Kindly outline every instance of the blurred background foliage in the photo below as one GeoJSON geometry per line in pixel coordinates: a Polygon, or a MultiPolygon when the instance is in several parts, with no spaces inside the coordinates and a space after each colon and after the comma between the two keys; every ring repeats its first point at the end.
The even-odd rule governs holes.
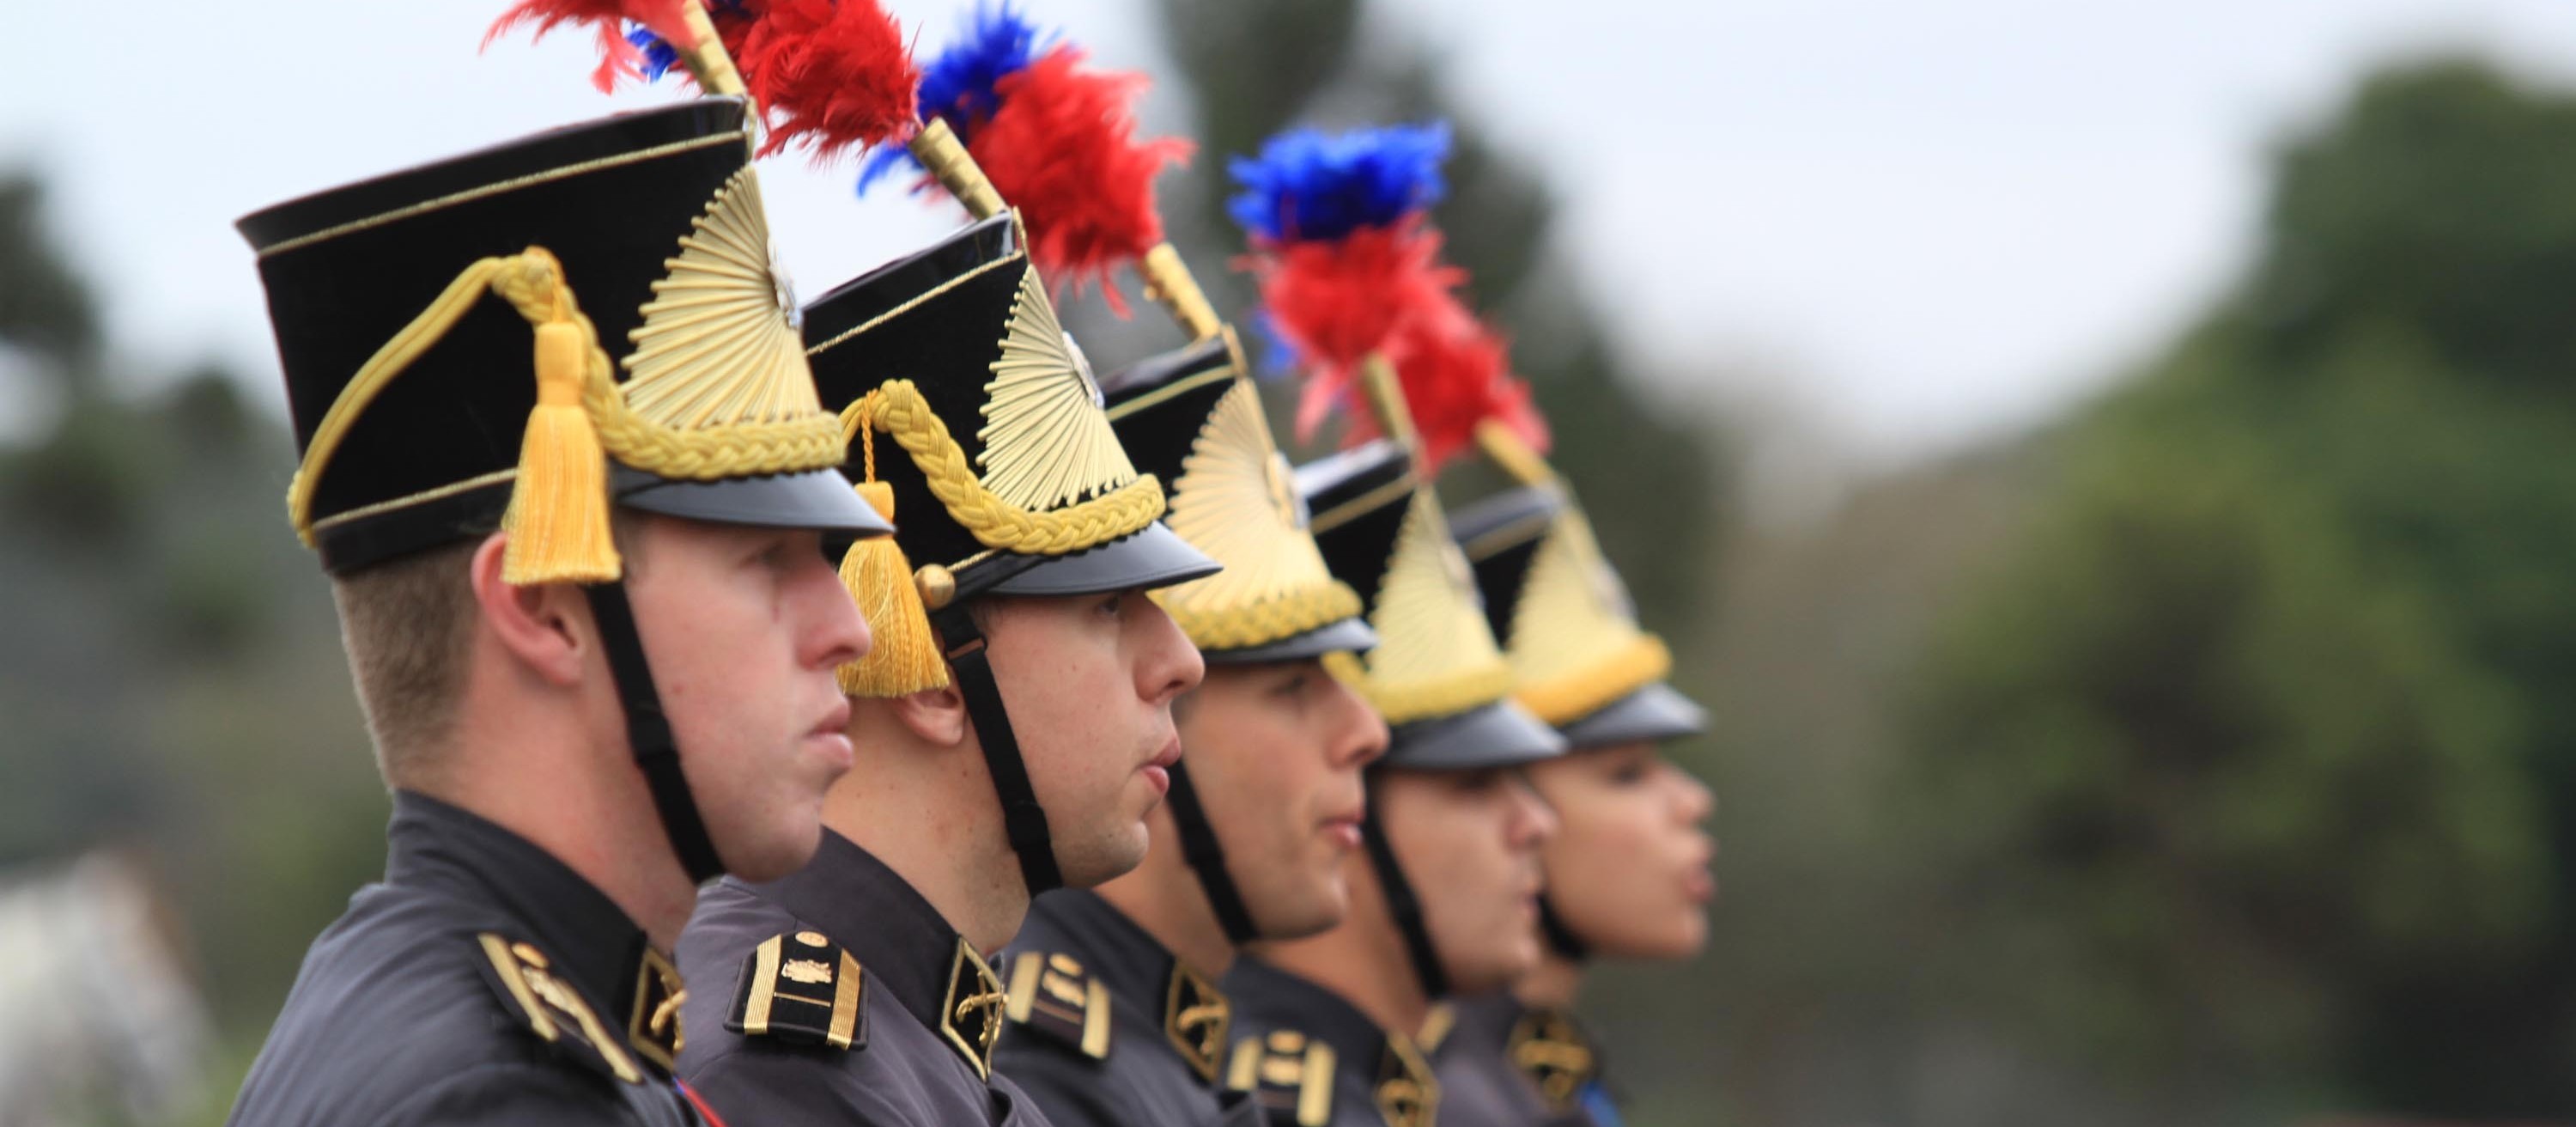
{"type": "MultiPolygon", "coordinates": [[[[1241,243],[1221,220],[1222,160],[1282,126],[1447,116],[1461,141],[1441,222],[1557,428],[1558,458],[1719,732],[1677,753],[1719,785],[1725,890],[1710,955],[1690,966],[1605,968],[1590,1002],[1638,1124],[2260,1124],[2360,1118],[2576,1120],[2576,417],[2576,94],[2528,85],[2474,61],[2415,62],[2381,72],[2271,156],[2271,199],[2239,283],[2113,390],[2029,434],[1863,481],[1813,520],[1748,520],[1735,482],[1753,417],[1728,417],[1684,391],[1711,373],[1633,370],[1592,313],[1621,295],[1587,291],[1550,249],[1551,182],[1447,94],[1433,49],[1355,0],[1159,0],[1174,70],[1163,86],[1204,155],[1164,188],[1175,236],[1229,309],[1249,296],[1220,266],[1241,243]]],[[[101,335],[100,292],[55,249],[38,180],[0,177],[0,373],[42,420],[0,449],[0,864],[39,865],[100,843],[133,846],[155,863],[229,1046],[200,1118],[216,1122],[312,936],[381,865],[385,809],[337,650],[325,588],[279,512],[292,461],[281,421],[243,404],[232,372],[137,373],[101,335]]],[[[1077,310],[1114,359],[1175,341],[1077,310]]]]}

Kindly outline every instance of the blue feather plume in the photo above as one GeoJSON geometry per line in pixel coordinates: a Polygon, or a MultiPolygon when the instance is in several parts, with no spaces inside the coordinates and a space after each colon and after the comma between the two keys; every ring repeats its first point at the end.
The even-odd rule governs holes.
{"type": "MultiPolygon", "coordinates": [[[[960,39],[924,66],[918,91],[919,111],[925,121],[935,117],[945,120],[962,144],[971,142],[971,134],[977,123],[990,117],[1001,106],[997,83],[1031,65],[1056,45],[1058,35],[1040,30],[1007,0],[994,4],[980,3],[964,20],[960,39]]],[[[920,168],[906,148],[889,146],[871,155],[862,167],[857,189],[863,195],[875,182],[898,167],[920,168]]]]}
{"type": "Polygon", "coordinates": [[[1451,133],[1445,122],[1399,125],[1357,130],[1336,136],[1309,129],[1290,130],[1268,140],[1257,157],[1230,159],[1227,170],[1243,190],[1227,201],[1227,211],[1237,224],[1255,235],[1277,242],[1338,240],[1361,228],[1385,227],[1436,204],[1447,192],[1440,166],[1450,153],[1451,133]]]}
{"type": "Polygon", "coordinates": [[[1273,382],[1304,367],[1304,357],[1294,344],[1288,340],[1267,308],[1256,309],[1249,319],[1252,334],[1259,347],[1260,358],[1255,376],[1266,382],[1273,382]]]}
{"type": "MultiPolygon", "coordinates": [[[[658,81],[682,62],[675,47],[638,22],[629,21],[625,35],[626,40],[642,52],[641,70],[646,82],[658,81]]],[[[743,0],[713,0],[710,16],[745,15],[743,0]]]]}
{"type": "Polygon", "coordinates": [[[657,82],[681,62],[677,50],[669,43],[639,23],[630,23],[624,37],[642,52],[641,70],[646,82],[657,82]]]}

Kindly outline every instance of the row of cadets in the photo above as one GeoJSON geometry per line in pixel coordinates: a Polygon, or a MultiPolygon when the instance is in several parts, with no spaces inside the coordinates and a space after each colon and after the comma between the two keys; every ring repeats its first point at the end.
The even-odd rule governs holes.
{"type": "MultiPolygon", "coordinates": [[[[896,43],[853,41],[893,24],[869,4],[722,3],[709,23],[742,57],[748,87],[780,124],[773,146],[809,139],[822,159],[878,139],[800,127],[850,110],[852,90],[895,90],[905,98],[908,142],[872,157],[863,182],[910,163],[977,219],[947,241],[834,289],[806,309],[806,337],[826,404],[842,407],[853,438],[853,475],[900,518],[893,550],[862,545],[842,569],[881,643],[848,677],[860,766],[825,806],[825,844],[812,866],[768,885],[727,882],[709,893],[679,950],[683,969],[699,980],[735,983],[689,1006],[693,1027],[708,1030],[681,1058],[681,1072],[739,1121],[1046,1124],[1051,1107],[994,1072],[1005,1012],[1033,1005],[1006,989],[987,958],[1018,931],[1032,898],[1053,889],[1086,889],[1134,869],[1179,753],[1168,706],[1202,676],[1200,656],[1147,591],[1209,578],[1218,566],[1162,525],[1179,459],[1123,441],[1086,359],[1057,322],[1043,275],[1092,280],[1159,241],[1158,231],[1122,233],[1135,252],[1108,251],[1065,185],[1088,189],[1115,178],[1092,167],[1033,164],[1016,146],[1050,132],[1019,123],[1032,107],[991,105],[996,85],[1018,93],[1073,64],[1030,59],[1026,36],[999,47],[1037,65],[1028,79],[1002,82],[981,57],[944,57],[917,71],[896,43]]],[[[1079,1026],[1109,1017],[1099,984],[1076,969],[1067,987],[1079,1026]]],[[[1142,190],[1161,159],[1148,147],[1131,185],[1142,190]]],[[[1204,391],[1177,401],[1204,419],[1217,396],[1204,391]]]]}
{"type": "Polygon", "coordinates": [[[275,1127],[357,1124],[694,1124],[713,1120],[673,1076],[684,987],[669,958],[703,881],[724,871],[759,882],[792,874],[815,853],[824,788],[851,765],[835,669],[867,649],[866,627],[824,553],[825,539],[882,538],[890,526],[845,484],[840,421],[820,403],[769,244],[744,102],[726,97],[572,126],[269,207],[240,221],[267,293],[301,461],[287,495],[289,520],[329,573],[355,678],[393,806],[387,868],[316,941],[231,1113],[231,1123],[275,1127]]]}
{"type": "MultiPolygon", "coordinates": [[[[1459,510],[1454,528],[1510,667],[1513,699],[1556,730],[1576,755],[1528,760],[1519,770],[1557,819],[1537,848],[1547,888],[1533,905],[1544,943],[1536,963],[1507,982],[1475,975],[1530,939],[1526,927],[1476,931],[1494,902],[1440,888],[1422,902],[1423,926],[1398,923],[1414,978],[1436,999],[1415,1040],[1436,1062],[1436,1111],[1454,1124],[1617,1124],[1617,1109],[1602,1078],[1601,1051],[1569,1012],[1590,958],[1682,960],[1704,947],[1713,844],[1701,828],[1713,805],[1706,787],[1661,754],[1661,745],[1702,731],[1704,712],[1664,682],[1671,662],[1663,643],[1641,630],[1617,572],[1602,558],[1569,485],[1543,461],[1544,424],[1506,368],[1504,343],[1455,300],[1463,275],[1439,263],[1437,239],[1419,213],[1439,196],[1437,163],[1447,140],[1437,128],[1397,128],[1333,137],[1291,132],[1236,169],[1249,189],[1234,206],[1252,236],[1270,323],[1309,375],[1299,422],[1310,429],[1348,392],[1354,342],[1379,341],[1374,367],[1359,368],[1382,408],[1356,418],[1352,437],[1366,437],[1373,422],[1415,414],[1420,447],[1436,466],[1455,452],[1478,451],[1518,485],[1459,510]]],[[[1330,1112],[1310,1103],[1280,1122],[1406,1123],[1403,1078],[1381,1067],[1374,1118],[1343,1100],[1330,1112]]],[[[1401,891],[1408,869],[1444,863],[1434,858],[1398,864],[1403,849],[1376,850],[1379,880],[1401,891]]],[[[1519,856],[1519,843],[1508,837],[1487,859],[1519,856]]],[[[1252,1068],[1290,1072],[1275,1055],[1252,1068]]]]}
{"type": "MultiPolygon", "coordinates": [[[[1190,273],[1161,238],[1148,180],[1171,140],[1135,140],[1127,106],[1143,79],[1081,66],[1078,49],[1049,38],[1007,8],[985,10],[936,64],[924,89],[1012,198],[1050,198],[1036,181],[1014,194],[1012,180],[1074,181],[1080,198],[1025,209],[1038,242],[1111,249],[1109,263],[1133,266],[1191,341],[1106,380],[1109,412],[1126,446],[1170,491],[1172,529],[1225,565],[1221,573],[1154,593],[1206,658],[1207,681],[1175,704],[1183,758],[1169,767],[1171,794],[1154,816],[1145,864],[1094,891],[1069,888],[1039,896],[1009,955],[1008,1019],[995,1064],[1060,1126],[1260,1124],[1254,1099],[1222,1083],[1233,1028],[1230,1001],[1218,984],[1242,943],[1307,936],[1339,923],[1349,897],[1342,864],[1360,848],[1364,767],[1386,748],[1386,727],[1368,703],[1324,665],[1376,644],[1359,595],[1329,572],[1287,462],[1278,452],[1232,330],[1215,316],[1190,273]]],[[[1379,555],[1391,547],[1393,527],[1380,525],[1379,555]]],[[[1380,467],[1399,477],[1407,465],[1398,457],[1380,467]]]]}
{"type": "Polygon", "coordinates": [[[1454,993],[1500,990],[1537,964],[1538,850],[1554,830],[1554,817],[1525,782],[1524,768],[1563,754],[1564,741],[1511,699],[1515,683],[1429,479],[1462,445],[1462,429],[1487,416],[1532,422],[1489,334],[1466,313],[1456,294],[1464,275],[1440,261],[1439,236],[1425,213],[1440,198],[1448,135],[1437,126],[1358,131],[1337,137],[1303,130],[1277,137],[1232,171],[1244,188],[1230,208],[1249,233],[1268,327],[1305,375],[1300,430],[1345,415],[1345,438],[1360,443],[1299,475],[1332,571],[1361,593],[1381,643],[1360,659],[1335,662],[1393,727],[1389,754],[1370,770],[1362,852],[1345,864],[1353,902],[1342,926],[1310,938],[1258,943],[1227,978],[1247,1028],[1229,1065],[1229,1081],[1256,1096],[1273,1123],[1419,1126],[1462,1121],[1416,1038],[1440,1000],[1454,993]]]}

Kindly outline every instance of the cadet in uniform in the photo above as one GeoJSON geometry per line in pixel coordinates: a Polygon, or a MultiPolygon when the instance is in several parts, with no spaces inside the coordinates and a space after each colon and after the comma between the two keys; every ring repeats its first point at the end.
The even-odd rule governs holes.
{"type": "Polygon", "coordinates": [[[867,647],[863,621],[822,551],[823,536],[882,535],[889,526],[842,482],[839,423],[821,409],[771,254],[742,101],[714,99],[567,128],[272,207],[238,224],[259,255],[302,461],[288,495],[289,518],[331,575],[357,686],[394,804],[387,869],[315,943],[231,1113],[242,1125],[688,1123],[702,1120],[671,1074],[685,989],[668,956],[701,882],[727,870],[761,881],[792,873],[815,852],[824,789],[851,764],[833,672],[867,647]]]}
{"type": "Polygon", "coordinates": [[[1045,1123],[1044,1117],[990,1067],[1005,995],[987,959],[1017,932],[1032,896],[1060,886],[1091,887],[1133,869],[1145,852],[1147,814],[1160,801],[1179,748],[1168,708],[1204,671],[1194,647],[1145,591],[1210,575],[1218,565],[1165,528],[1162,484],[1137,470],[1105,415],[1100,387],[1056,317],[1015,217],[1002,209],[965,154],[935,122],[913,144],[960,198],[991,214],[931,248],[864,275],[807,307],[804,331],[826,404],[841,409],[851,432],[846,474],[899,519],[897,538],[858,545],[842,569],[881,644],[844,674],[860,765],[826,802],[826,841],[813,866],[782,881],[725,883],[708,894],[680,949],[682,968],[735,984],[696,996],[687,1008],[712,1029],[682,1056],[682,1072],[720,1112],[741,1123],[1045,1123]]]}
{"type": "Polygon", "coordinates": [[[1487,426],[1476,435],[1482,450],[1521,485],[1460,510],[1455,527],[1515,673],[1517,701],[1558,728],[1576,754],[1531,768],[1531,780],[1559,815],[1560,831],[1542,850],[1548,885],[1540,915],[1550,951],[1541,966],[1508,991],[1456,1003],[1453,1028],[1434,1050],[1445,1092],[1480,1109],[1477,1122],[1610,1126],[1620,1121],[1602,1077],[1601,1052],[1570,1012],[1587,958],[1672,960],[1692,957],[1705,946],[1714,844],[1701,827],[1714,805],[1707,787],[1659,752],[1659,745],[1703,731],[1705,712],[1665,682],[1671,660],[1662,642],[1640,629],[1623,585],[1601,553],[1572,490],[1534,451],[1503,428],[1487,426]]]}
{"type": "Polygon", "coordinates": [[[1362,769],[1385,749],[1386,727],[1366,701],[1324,669],[1323,659],[1374,645],[1357,593],[1329,574],[1229,331],[1209,320],[1199,343],[1121,374],[1109,387],[1110,412],[1130,453],[1172,485],[1171,527],[1226,565],[1223,573],[1156,593],[1210,665],[1206,683],[1175,705],[1184,752],[1142,867],[1092,892],[1065,890],[1040,897],[1014,945],[999,1067],[1038,1100],[1058,1127],[1261,1122],[1252,1101],[1222,1084],[1232,1005],[1217,984],[1244,942],[1309,935],[1338,923],[1349,901],[1340,863],[1354,850],[1365,803],[1362,769]]]}

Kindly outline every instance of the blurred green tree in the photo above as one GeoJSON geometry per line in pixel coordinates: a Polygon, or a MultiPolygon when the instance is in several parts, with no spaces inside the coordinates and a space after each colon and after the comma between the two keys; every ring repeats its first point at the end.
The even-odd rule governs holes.
{"type": "MultiPolygon", "coordinates": [[[[134,848],[161,877],[220,1025],[234,1042],[256,1043],[283,996],[305,947],[357,886],[380,870],[386,798],[366,753],[326,591],[281,517],[292,446],[275,421],[243,406],[238,376],[205,365],[173,376],[126,371],[107,344],[92,287],[50,237],[42,189],[31,175],[0,175],[0,343],[60,408],[16,444],[0,442],[0,649],[0,765],[0,866],[49,863],[104,844],[134,848]]],[[[219,1115],[238,1077],[221,1075],[212,1114],[219,1115]]]]}
{"type": "Polygon", "coordinates": [[[2576,1115],[2576,902],[2576,693],[2576,393],[2576,318],[2576,96],[2533,89],[2471,62],[2438,62],[2379,74],[2330,122],[2284,147],[2260,252],[2247,280],[2163,361],[2044,440],[2068,465],[2004,564],[1955,614],[1922,662],[1907,804],[1954,853],[1954,888],[1972,911],[2000,1001],[2047,1031],[2076,1033],[2103,1060],[2426,1115],[2576,1115]]]}

